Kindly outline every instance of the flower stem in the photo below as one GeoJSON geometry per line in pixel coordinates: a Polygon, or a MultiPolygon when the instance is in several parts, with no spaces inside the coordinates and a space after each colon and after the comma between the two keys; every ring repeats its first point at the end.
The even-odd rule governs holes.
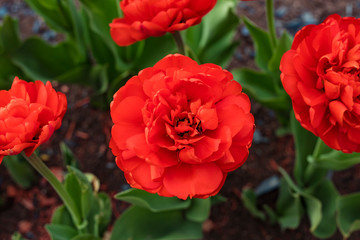
{"type": "Polygon", "coordinates": [[[271,44],[273,48],[276,46],[277,42],[276,30],[275,25],[275,18],[274,11],[273,0],[266,0],[266,9],[267,21],[268,29],[270,34],[270,38],[271,44]]]}
{"type": "Polygon", "coordinates": [[[80,214],[73,200],[65,189],[63,185],[43,162],[35,153],[28,157],[25,153],[21,153],[27,161],[46,179],[51,185],[57,193],[70,213],[75,224],[80,230],[82,223],[82,222],[80,214]]]}
{"type": "Polygon", "coordinates": [[[320,168],[316,166],[316,162],[319,156],[327,149],[327,145],[319,138],[318,137],[313,153],[311,157],[314,160],[310,162],[309,163],[305,171],[305,177],[306,181],[308,184],[312,184],[317,181],[322,179],[322,178],[326,176],[328,170],[320,168]]]}
{"type": "Polygon", "coordinates": [[[179,53],[183,55],[185,55],[185,49],[183,40],[181,35],[179,31],[175,31],[177,32],[172,33],[172,35],[176,43],[178,50],[179,53]]]}
{"type": "Polygon", "coordinates": [[[316,161],[318,157],[322,154],[324,149],[325,149],[327,145],[319,138],[318,139],[315,146],[312,156],[315,161],[316,161]]]}

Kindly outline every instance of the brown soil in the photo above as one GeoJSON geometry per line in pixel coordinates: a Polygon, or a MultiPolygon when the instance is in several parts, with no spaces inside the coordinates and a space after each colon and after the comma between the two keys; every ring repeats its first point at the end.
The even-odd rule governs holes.
{"type": "MultiPolygon", "coordinates": [[[[281,166],[291,173],[294,160],[293,140],[291,136],[276,136],[275,131],[279,125],[276,120],[273,112],[262,107],[258,104],[253,102],[252,111],[256,120],[258,140],[253,143],[248,161],[240,168],[229,174],[224,186],[219,193],[229,200],[213,207],[210,219],[204,225],[204,240],[235,240],[244,239],[253,240],[272,239],[276,240],[299,239],[316,239],[309,231],[309,224],[305,218],[299,229],[282,232],[278,226],[263,222],[251,216],[249,212],[243,207],[241,200],[241,192],[244,187],[256,187],[265,179],[274,175],[279,175],[276,169],[281,166]]],[[[91,91],[82,87],[71,85],[62,85],[57,88],[67,94],[69,106],[61,127],[47,144],[42,146],[41,153],[50,160],[45,163],[59,176],[63,176],[65,169],[64,165],[60,158],[59,142],[63,140],[72,149],[79,160],[80,166],[83,171],[93,173],[100,179],[102,191],[106,191],[111,196],[127,187],[122,172],[116,167],[113,156],[108,147],[110,136],[111,121],[108,113],[92,108],[88,101],[91,91]]],[[[26,239],[46,240],[50,238],[44,228],[45,224],[50,222],[51,215],[55,207],[62,203],[47,182],[39,177],[38,182],[28,190],[21,189],[11,179],[4,165],[0,165],[0,239],[9,239],[12,233],[19,230],[26,239]]],[[[360,8],[358,3],[350,0],[342,1],[328,0],[325,5],[323,0],[306,1],[298,0],[277,0],[275,4],[277,11],[277,22],[279,34],[285,27],[294,33],[304,22],[313,20],[303,14],[308,13],[319,23],[331,13],[338,13],[343,16],[349,13],[356,17],[360,16],[360,8]]],[[[335,183],[341,194],[360,191],[359,166],[348,170],[334,174],[335,183]]],[[[33,15],[23,14],[27,7],[21,0],[0,0],[0,7],[18,4],[19,11],[9,12],[20,19],[21,32],[24,38],[32,34],[31,29],[37,17],[33,15]]],[[[232,66],[237,67],[243,66],[254,67],[251,39],[243,33],[240,25],[239,34],[242,42],[234,59],[232,66]]],[[[252,20],[264,27],[265,20],[264,1],[259,0],[239,3],[239,14],[248,16],[252,20]]],[[[258,200],[260,205],[265,204],[273,206],[276,200],[276,191],[261,196],[258,200]]],[[[113,200],[113,215],[114,219],[119,216],[128,204],[113,200]]],[[[350,239],[360,239],[360,233],[354,233],[350,239]]],[[[337,233],[331,240],[342,239],[341,234],[337,233]]]]}

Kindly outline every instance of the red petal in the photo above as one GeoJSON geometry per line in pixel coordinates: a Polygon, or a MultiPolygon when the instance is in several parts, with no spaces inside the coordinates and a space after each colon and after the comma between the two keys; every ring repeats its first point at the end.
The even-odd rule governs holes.
{"type": "Polygon", "coordinates": [[[155,181],[153,180],[159,178],[158,174],[160,170],[160,168],[156,167],[145,162],[144,162],[134,169],[129,173],[132,177],[135,182],[141,186],[144,190],[150,189],[150,190],[159,188],[162,184],[163,183],[159,181],[155,181]]]}
{"type": "Polygon", "coordinates": [[[164,186],[169,193],[181,199],[186,199],[189,197],[191,198],[195,196],[210,195],[214,195],[219,191],[219,187],[222,183],[225,176],[218,166],[214,163],[207,163],[209,164],[190,165],[186,164],[182,164],[178,166],[169,168],[165,170],[164,176],[163,180],[164,186]]]}
{"type": "Polygon", "coordinates": [[[153,165],[159,166],[162,167],[168,167],[173,166],[178,164],[177,154],[176,151],[168,151],[170,150],[160,148],[158,151],[150,153],[146,159],[147,162],[153,165]]]}
{"type": "Polygon", "coordinates": [[[216,109],[212,108],[211,109],[201,108],[201,106],[198,112],[198,117],[201,121],[201,127],[205,130],[207,129],[212,130],[216,129],[218,126],[218,118],[217,114],[216,109]]]}
{"type": "Polygon", "coordinates": [[[135,96],[129,96],[131,97],[127,97],[120,102],[116,105],[111,105],[110,108],[111,115],[112,119],[115,124],[120,122],[125,123],[140,124],[144,121],[143,120],[141,109],[145,106],[145,102],[142,98],[135,96]]]}
{"type": "Polygon", "coordinates": [[[2,90],[0,92],[0,107],[4,107],[10,102],[11,98],[10,93],[8,91],[2,90]]]}
{"type": "Polygon", "coordinates": [[[184,56],[180,54],[171,54],[169,55],[168,55],[164,58],[158,62],[154,65],[154,68],[165,70],[169,68],[177,68],[175,69],[187,68],[191,69],[193,67],[198,67],[199,65],[195,61],[188,57],[184,56]]]}
{"type": "Polygon", "coordinates": [[[329,109],[331,114],[340,125],[341,127],[343,124],[344,114],[347,109],[345,105],[342,102],[338,101],[331,101],[329,104],[329,109]]]}
{"type": "Polygon", "coordinates": [[[144,128],[143,128],[135,123],[117,123],[112,127],[111,132],[112,140],[116,145],[118,148],[123,150],[126,149],[126,140],[133,136],[142,133],[144,133],[144,128]]]}

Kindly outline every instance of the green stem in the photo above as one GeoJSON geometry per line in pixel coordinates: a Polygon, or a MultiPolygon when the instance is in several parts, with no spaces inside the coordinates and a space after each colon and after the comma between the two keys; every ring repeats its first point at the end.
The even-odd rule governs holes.
{"type": "Polygon", "coordinates": [[[324,177],[325,177],[328,171],[328,170],[323,169],[316,166],[316,162],[319,156],[327,149],[327,145],[319,138],[318,137],[312,156],[311,155],[312,160],[308,165],[305,171],[305,179],[306,183],[311,184],[320,180],[324,177]]]}
{"type": "Polygon", "coordinates": [[[319,156],[323,153],[323,150],[328,146],[319,138],[318,138],[312,155],[313,159],[316,161],[319,156]]]}
{"type": "Polygon", "coordinates": [[[63,185],[37,155],[34,152],[30,157],[26,156],[26,154],[22,153],[22,154],[27,161],[46,179],[51,185],[60,197],[73,218],[75,224],[80,230],[82,223],[82,222],[80,214],[73,200],[65,189],[63,185]]]}
{"type": "Polygon", "coordinates": [[[273,0],[266,0],[266,9],[267,21],[268,29],[270,34],[270,38],[271,44],[273,48],[276,46],[277,42],[276,30],[275,25],[275,18],[274,11],[273,0]]]}
{"type": "Polygon", "coordinates": [[[185,48],[183,40],[181,35],[179,31],[175,31],[177,32],[172,33],[172,35],[176,43],[178,50],[179,53],[183,55],[185,55],[185,48]]]}

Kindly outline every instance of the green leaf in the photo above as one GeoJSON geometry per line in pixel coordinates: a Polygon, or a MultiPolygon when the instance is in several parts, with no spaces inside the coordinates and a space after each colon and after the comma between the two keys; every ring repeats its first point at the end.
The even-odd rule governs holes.
{"type": "Polygon", "coordinates": [[[22,236],[19,232],[15,232],[11,237],[11,240],[26,240],[26,239],[22,237],[22,236]]]}
{"type": "Polygon", "coordinates": [[[10,156],[6,156],[3,162],[7,168],[8,171],[13,180],[19,185],[24,188],[28,188],[32,186],[32,185],[36,180],[35,172],[32,167],[21,155],[12,155],[10,156]]]}
{"type": "Polygon", "coordinates": [[[280,77],[280,72],[279,68],[281,59],[284,53],[290,49],[292,44],[293,39],[292,37],[288,32],[284,31],[280,39],[278,40],[277,45],[274,50],[274,52],[268,64],[268,69],[272,72],[277,73],[280,77]]]}
{"type": "Polygon", "coordinates": [[[300,124],[295,118],[293,111],[290,118],[291,129],[294,137],[295,145],[295,159],[294,176],[298,184],[302,187],[305,183],[305,172],[308,165],[307,156],[313,153],[317,138],[314,134],[303,128],[300,124]]]}
{"type": "Polygon", "coordinates": [[[276,223],[277,221],[278,223],[278,217],[276,213],[271,207],[266,204],[264,204],[263,207],[269,218],[269,222],[272,224],[276,223]]]}
{"type": "Polygon", "coordinates": [[[193,198],[192,200],[191,198],[191,204],[189,208],[186,211],[185,215],[188,220],[201,223],[208,219],[210,214],[211,202],[210,198],[204,199],[193,198]]]}
{"type": "Polygon", "coordinates": [[[63,4],[63,1],[57,0],[25,0],[26,3],[44,19],[48,26],[52,27],[54,30],[59,31],[65,33],[70,33],[73,31],[73,27],[71,21],[70,13],[67,5],[63,4]]]}
{"type": "Polygon", "coordinates": [[[63,160],[66,166],[70,166],[79,169],[79,165],[78,161],[69,147],[63,142],[60,143],[60,148],[63,160]]]}
{"type": "Polygon", "coordinates": [[[0,89],[9,89],[15,76],[22,76],[23,72],[14,64],[11,58],[13,53],[20,47],[21,42],[19,34],[18,21],[8,16],[5,16],[0,27],[0,89]]]}
{"type": "Polygon", "coordinates": [[[285,170],[280,167],[279,170],[283,176],[289,187],[294,193],[293,194],[294,197],[297,198],[300,196],[302,197],[305,203],[305,210],[310,221],[310,231],[315,231],[319,225],[323,217],[322,212],[322,204],[319,199],[307,193],[301,189],[296,185],[295,184],[285,170]]]}
{"type": "Polygon", "coordinates": [[[298,194],[294,194],[290,190],[288,182],[283,179],[280,180],[280,185],[278,198],[276,204],[276,209],[277,219],[282,229],[288,229],[286,228],[295,229],[299,226],[301,218],[303,214],[303,210],[302,208],[300,196],[298,194]]]}
{"type": "Polygon", "coordinates": [[[55,77],[58,82],[65,83],[74,83],[87,85],[93,87],[91,78],[89,75],[90,72],[91,74],[92,66],[88,64],[83,64],[85,65],[79,65],[74,68],[67,71],[55,77]]]}
{"type": "Polygon", "coordinates": [[[48,232],[50,235],[52,240],[67,240],[71,239],[77,235],[78,234],[77,230],[71,227],[65,225],[55,224],[49,224],[45,226],[45,228],[48,232]]]}
{"type": "Polygon", "coordinates": [[[334,150],[332,150],[332,151],[328,153],[322,154],[318,157],[316,161],[310,157],[308,161],[312,163],[316,166],[322,168],[339,171],[339,170],[343,170],[351,167],[355,165],[360,163],[360,153],[344,153],[340,151],[334,150]]]}
{"type": "Polygon", "coordinates": [[[185,42],[188,46],[188,50],[193,57],[200,63],[213,63],[221,66],[226,67],[231,59],[238,44],[234,39],[239,22],[240,21],[236,13],[236,1],[230,0],[219,0],[213,9],[202,19],[201,23],[186,30],[183,35],[185,38],[185,42]]]}
{"type": "MultiPolygon", "coordinates": [[[[85,17],[87,22],[86,24],[89,28],[87,34],[90,41],[90,49],[96,60],[100,64],[107,64],[117,72],[127,70],[130,66],[124,60],[121,54],[123,48],[119,48],[116,44],[112,39],[110,33],[110,29],[109,25],[113,19],[119,17],[119,10],[120,12],[119,3],[117,0],[99,1],[85,0],[81,0],[82,5],[84,6],[86,15],[85,17]]],[[[115,76],[111,76],[112,78],[115,76]]]]}
{"type": "Polygon", "coordinates": [[[94,216],[99,228],[100,236],[106,230],[111,219],[112,211],[111,199],[110,198],[107,194],[103,193],[99,193],[97,196],[97,199],[99,203],[99,209],[94,216]]]}
{"type": "Polygon", "coordinates": [[[35,37],[26,40],[14,55],[13,58],[14,63],[24,71],[27,75],[33,79],[44,80],[51,80],[60,75],[64,74],[77,67],[86,59],[82,56],[76,46],[70,41],[64,42],[54,46],[50,45],[42,39],[35,37]]]}
{"type": "Polygon", "coordinates": [[[255,51],[255,61],[259,68],[266,72],[269,70],[268,67],[269,61],[271,60],[273,53],[269,33],[268,33],[257,26],[250,20],[248,18],[244,17],[243,16],[243,21],[247,29],[248,29],[254,43],[255,51]]]}
{"type": "Polygon", "coordinates": [[[68,165],[68,173],[65,178],[65,187],[67,191],[73,199],[78,209],[81,213],[83,220],[87,218],[91,210],[94,203],[94,197],[91,185],[88,180],[86,176],[79,170],[68,165]]]}
{"type": "Polygon", "coordinates": [[[188,221],[183,218],[182,211],[168,211],[155,213],[140,207],[133,206],[127,209],[114,224],[112,234],[110,240],[145,240],[143,239],[152,240],[179,240],[202,239],[202,231],[201,224],[196,222],[188,221]]]}
{"type": "Polygon", "coordinates": [[[69,212],[65,206],[64,205],[60,205],[62,206],[57,207],[55,211],[53,213],[51,221],[52,224],[61,225],[65,225],[73,228],[76,229],[76,227],[73,222],[72,218],[69,212]]]}
{"type": "Polygon", "coordinates": [[[0,54],[1,54],[5,53],[10,54],[17,50],[20,46],[21,42],[20,37],[18,25],[18,20],[13,19],[9,16],[5,16],[5,17],[2,22],[2,26],[0,26],[0,54]]]}
{"type": "Polygon", "coordinates": [[[165,56],[172,53],[176,53],[176,45],[170,34],[167,34],[161,37],[151,37],[145,40],[145,45],[141,55],[139,55],[137,59],[132,59],[131,66],[132,70],[136,73],[145,68],[151,67],[165,56]]]}
{"type": "Polygon", "coordinates": [[[118,18],[120,14],[119,1],[115,0],[100,1],[86,0],[80,0],[81,3],[85,8],[89,17],[90,22],[90,26],[93,31],[102,36],[106,43],[114,42],[113,41],[110,34],[110,29],[109,25],[114,18],[118,18]]]}
{"type": "Polygon", "coordinates": [[[282,94],[277,93],[274,85],[273,80],[270,75],[249,69],[243,68],[241,69],[236,69],[232,70],[232,74],[234,75],[234,79],[241,84],[244,90],[249,96],[253,98],[260,103],[266,106],[275,110],[279,110],[288,112],[290,108],[290,102],[288,101],[288,97],[285,92],[282,94]]]}
{"type": "Polygon", "coordinates": [[[189,208],[191,202],[189,199],[184,201],[179,199],[175,197],[163,197],[156,194],[152,194],[147,192],[143,190],[135,189],[130,189],[116,194],[115,199],[122,200],[147,209],[153,212],[159,212],[172,210],[183,209],[189,208]]]}
{"type": "Polygon", "coordinates": [[[85,220],[89,215],[95,201],[92,187],[86,176],[79,170],[75,168],[68,166],[68,169],[69,173],[73,173],[76,177],[81,189],[80,202],[82,215],[85,220]]]}
{"type": "Polygon", "coordinates": [[[360,193],[354,193],[356,194],[351,194],[339,197],[337,203],[337,208],[338,212],[337,217],[337,223],[340,230],[340,231],[345,238],[348,238],[351,234],[353,232],[360,230],[360,204],[359,206],[360,198],[360,193]]]}
{"type": "Polygon", "coordinates": [[[19,76],[21,79],[24,75],[24,74],[22,70],[15,65],[11,59],[11,57],[7,55],[1,55],[0,53],[0,89],[4,90],[8,90],[11,86],[14,78],[15,76],[19,76]]]}
{"type": "Polygon", "coordinates": [[[256,196],[254,192],[250,189],[243,189],[241,197],[242,197],[242,201],[244,205],[245,208],[249,210],[249,211],[253,216],[258,218],[264,221],[265,219],[266,218],[264,213],[257,208],[256,203],[256,196]]]}
{"type": "Polygon", "coordinates": [[[321,209],[322,215],[321,221],[317,228],[313,232],[314,235],[319,238],[327,238],[331,236],[335,233],[336,229],[336,218],[335,214],[336,210],[336,201],[339,195],[335,187],[332,182],[328,180],[324,180],[319,184],[305,191],[316,198],[321,201],[322,207],[321,209]]]}

